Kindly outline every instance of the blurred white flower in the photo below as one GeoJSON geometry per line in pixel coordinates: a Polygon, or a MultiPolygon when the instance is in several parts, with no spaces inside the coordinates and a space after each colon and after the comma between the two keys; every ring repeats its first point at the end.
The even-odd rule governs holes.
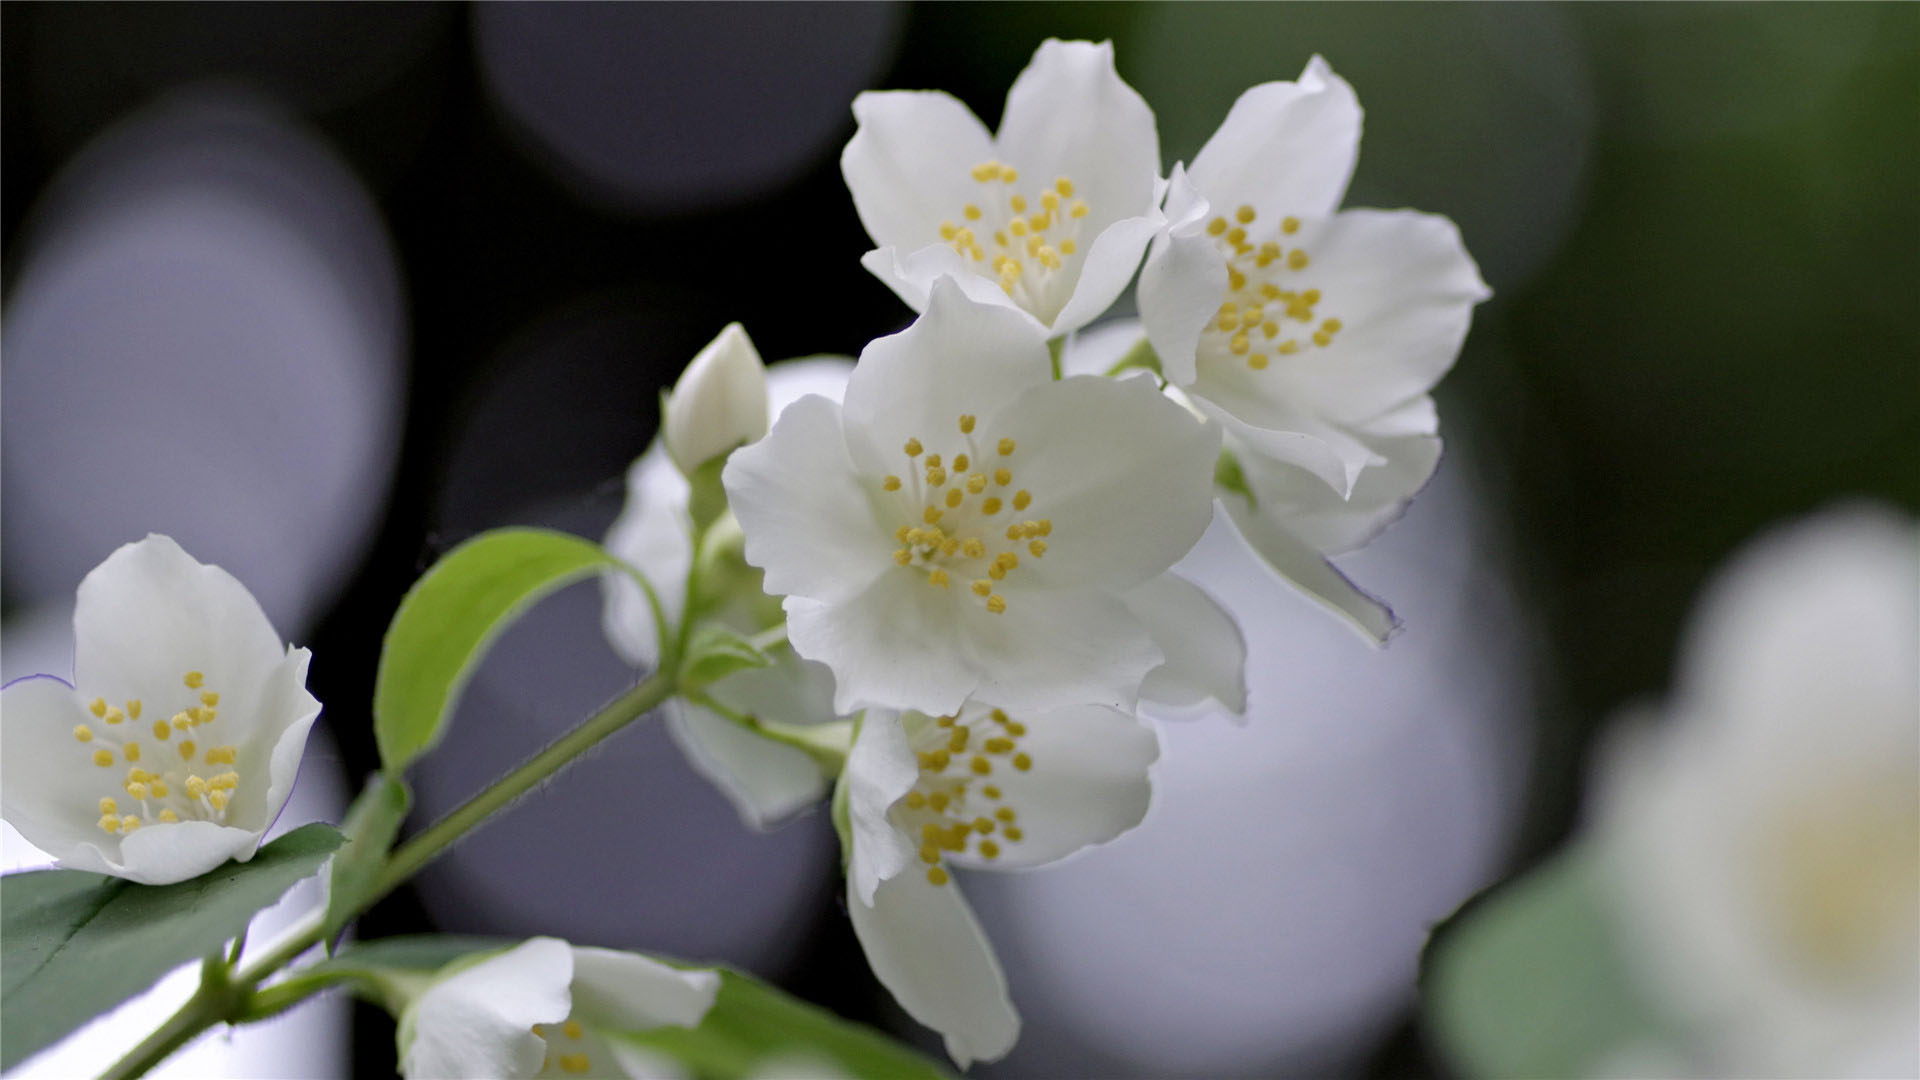
{"type": "MultiPolygon", "coordinates": [[[[797,748],[758,736],[714,711],[676,696],[663,706],[669,732],[698,771],[721,789],[749,825],[764,829],[826,796],[828,780],[815,760],[797,748]]],[[[686,598],[683,585],[693,559],[688,483],[657,442],[628,470],[626,503],[604,541],[608,551],[644,572],[655,585],[670,625],[679,623],[686,598]]],[[[738,672],[706,688],[706,693],[728,710],[781,724],[814,724],[834,719],[832,677],[826,668],[780,649],[769,668],[738,672]]],[[[625,573],[604,576],[604,630],[616,653],[633,665],[647,669],[658,662],[660,649],[651,608],[639,585],[625,573]]],[[[761,411],[777,416],[802,396],[816,393],[838,402],[853,364],[842,357],[820,357],[778,362],[767,368],[761,411]]],[[[783,617],[778,606],[760,593],[757,573],[749,581],[721,583],[731,594],[714,614],[746,634],[768,628],[783,617]]],[[[725,515],[716,528],[729,527],[725,515]]]]}
{"type": "Polygon", "coordinates": [[[768,429],[768,393],[765,366],[740,323],[731,323],[691,361],[666,399],[662,420],[662,437],[668,453],[682,474],[690,476],[702,463],[762,437],[768,429]]]}
{"type": "Polygon", "coordinates": [[[848,906],[852,924],[876,975],[911,1017],[943,1034],[949,1055],[963,1068],[975,1060],[996,1060],[1012,1047],[1019,1029],[1002,970],[969,905],[950,878],[949,865],[975,869],[1023,869],[1043,865],[1117,836],[1141,822],[1150,799],[1149,767],[1159,755],[1153,730],[1130,715],[1095,704],[1020,714],[975,703],[949,717],[869,712],[847,762],[845,782],[851,842],[848,865],[848,906]]]}
{"type": "Polygon", "coordinates": [[[0,781],[6,822],[66,867],[114,875],[147,884],[168,884],[197,876],[231,859],[248,861],[291,794],[310,727],[322,708],[304,687],[310,652],[284,645],[247,589],[223,569],[196,562],[170,538],[156,534],[119,548],[80,582],[74,615],[75,683],[44,675],[17,680],[4,689],[0,781]]]}
{"type": "Polygon", "coordinates": [[[1044,339],[1030,321],[1004,307],[975,303],[947,278],[935,283],[927,312],[904,332],[869,343],[848,383],[844,407],[820,396],[803,398],[785,411],[767,438],[732,455],[722,478],[744,536],[746,561],[765,570],[765,590],[784,597],[792,648],[834,670],[837,712],[875,706],[951,713],[976,692],[1012,708],[1043,708],[1092,702],[1132,708],[1142,680],[1165,657],[1119,594],[1163,573],[1205,529],[1218,436],[1159,393],[1150,379],[1049,378],[1044,339]]]}
{"type": "Polygon", "coordinates": [[[1490,295],[1450,220],[1410,211],[1337,210],[1357,157],[1362,113],[1350,86],[1315,56],[1297,82],[1269,82],[1246,91],[1185,172],[1176,165],[1166,197],[1167,230],[1155,239],[1137,290],[1142,321],[1167,378],[1226,432],[1226,447],[1239,461],[1242,491],[1223,491],[1223,503],[1246,541],[1282,574],[1378,641],[1396,625],[1385,605],[1351,585],[1324,557],[1360,546],[1393,520],[1430,476],[1439,458],[1436,415],[1428,391],[1454,363],[1476,305],[1490,295]]]}
{"type": "Polygon", "coordinates": [[[866,92],[853,102],[858,129],[842,155],[842,170],[862,223],[878,247],[861,262],[917,311],[926,311],[934,280],[951,275],[974,300],[1011,306],[1025,313],[1051,336],[1069,333],[1100,315],[1123,292],[1161,220],[1156,207],[1159,155],[1154,116],[1143,100],[1116,75],[1111,44],[1049,40],[1043,43],[1009,92],[999,133],[992,136],[965,105],[944,92],[866,92]]]}
{"type": "Polygon", "coordinates": [[[1712,586],[1689,631],[1664,726],[1629,731],[1598,777],[1598,831],[1616,873],[1630,953],[1661,1000],[1691,1024],[1697,1070],[1718,1075],[1912,1076],[1920,1072],[1920,534],[1913,522],[1889,511],[1856,506],[1827,513],[1758,541],[1712,586]]]}
{"type": "Polygon", "coordinates": [[[410,1080],[449,1078],[639,1077],[656,1075],[658,1056],[624,1042],[618,1035],[666,1026],[697,1027],[712,1005],[719,988],[719,975],[710,971],[683,971],[634,953],[572,945],[554,938],[536,937],[502,953],[462,967],[458,961],[415,997],[402,1013],[396,1034],[401,1073],[410,1080]]]}

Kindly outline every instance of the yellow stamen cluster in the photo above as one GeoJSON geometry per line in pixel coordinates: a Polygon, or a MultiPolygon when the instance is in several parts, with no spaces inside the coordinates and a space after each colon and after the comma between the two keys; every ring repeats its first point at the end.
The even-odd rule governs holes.
{"type": "MultiPolygon", "coordinates": [[[[1315,311],[1321,300],[1321,290],[1284,288],[1280,280],[1286,273],[1304,271],[1312,264],[1309,254],[1303,247],[1286,248],[1275,238],[1256,244],[1247,230],[1258,218],[1253,207],[1244,204],[1236,209],[1231,222],[1226,216],[1214,217],[1206,231],[1215,238],[1228,266],[1228,292],[1206,331],[1202,351],[1233,356],[1255,371],[1267,369],[1273,356],[1292,356],[1308,346],[1329,347],[1343,327],[1339,318],[1320,319],[1315,311]]],[[[1299,219],[1289,216],[1280,221],[1275,236],[1293,236],[1300,229],[1299,219]]]]}
{"type": "Polygon", "coordinates": [[[555,1030],[555,1025],[532,1024],[532,1032],[547,1043],[546,1059],[543,1063],[542,1075],[549,1075],[556,1064],[561,1072],[573,1075],[583,1075],[592,1071],[592,1059],[586,1048],[580,1045],[586,1037],[586,1029],[576,1020],[569,1018],[555,1030]]]}
{"type": "Polygon", "coordinates": [[[973,167],[969,173],[984,189],[978,201],[964,205],[959,223],[949,219],[940,225],[940,237],[964,257],[989,269],[1006,293],[1030,309],[1064,265],[1064,259],[1077,253],[1081,224],[1091,211],[1086,202],[1075,197],[1075,186],[1070,178],[1062,176],[1030,198],[1014,188],[1020,177],[1016,168],[997,161],[987,161],[973,167]]]}
{"type": "Polygon", "coordinates": [[[919,855],[929,882],[939,886],[951,880],[944,860],[951,854],[972,854],[987,861],[999,857],[1003,843],[1018,843],[1024,838],[1016,809],[1005,801],[1004,791],[990,779],[1003,764],[1023,773],[1033,767],[1030,755],[1017,749],[1028,728],[997,707],[975,716],[971,724],[961,723],[958,716],[946,716],[909,730],[920,773],[915,785],[894,808],[897,823],[919,839],[919,855]]]}
{"type": "Polygon", "coordinates": [[[966,448],[947,459],[937,452],[929,453],[919,438],[909,438],[903,446],[911,482],[891,473],[881,479],[881,491],[904,495],[907,523],[899,525],[894,535],[899,545],[891,555],[896,564],[923,574],[929,586],[945,589],[958,577],[967,580],[970,591],[990,613],[1003,614],[1008,603],[995,586],[1021,565],[1020,545],[1031,559],[1043,557],[1049,548],[1042,538],[1052,533],[1051,519],[1037,518],[1010,523],[1002,529],[992,521],[1010,504],[1015,511],[1027,511],[1035,497],[1023,488],[1006,495],[1013,482],[1012,460],[1018,444],[1005,436],[990,444],[975,438],[976,416],[961,414],[957,426],[966,448]],[[985,466],[989,459],[1000,462],[989,472],[985,466]]]}
{"type": "MultiPolygon", "coordinates": [[[[180,759],[178,765],[163,765],[158,773],[140,766],[143,759],[141,743],[125,736],[124,721],[141,719],[144,702],[133,698],[116,707],[98,696],[88,704],[88,712],[109,727],[101,731],[88,724],[76,725],[73,734],[77,742],[87,746],[90,760],[101,769],[111,769],[124,759],[128,768],[119,785],[126,797],[139,804],[139,813],[122,813],[118,800],[110,796],[99,799],[99,827],[106,833],[125,835],[144,824],[177,822],[184,819],[221,821],[240,784],[241,774],[233,768],[203,776],[198,767],[236,765],[239,749],[231,744],[208,747],[198,762],[200,747],[194,738],[182,738],[174,745],[180,759]]],[[[186,689],[200,691],[189,704],[164,719],[155,719],[148,730],[161,742],[218,721],[220,694],[205,687],[205,674],[190,670],[181,679],[186,689]]]]}

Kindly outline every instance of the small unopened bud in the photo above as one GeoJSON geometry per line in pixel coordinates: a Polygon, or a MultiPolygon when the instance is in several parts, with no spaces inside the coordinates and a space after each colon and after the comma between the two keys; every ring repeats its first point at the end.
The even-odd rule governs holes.
{"type": "Polygon", "coordinates": [[[663,418],[664,436],[669,455],[682,473],[690,477],[704,463],[763,437],[769,429],[768,396],[764,365],[744,329],[737,323],[730,324],[691,361],[666,399],[663,418]]]}

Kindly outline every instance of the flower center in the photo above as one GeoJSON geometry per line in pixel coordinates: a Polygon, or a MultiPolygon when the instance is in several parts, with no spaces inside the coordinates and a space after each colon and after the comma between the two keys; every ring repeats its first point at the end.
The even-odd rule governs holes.
{"type": "Polygon", "coordinates": [[[900,545],[893,553],[895,563],[923,575],[930,587],[949,588],[955,576],[970,580],[969,588],[992,614],[1006,611],[1006,598],[995,588],[1020,566],[1022,554],[1037,559],[1046,555],[1052,524],[1049,518],[1013,519],[1032,507],[1033,497],[1029,490],[1013,488],[1016,440],[1004,436],[989,444],[984,435],[975,439],[976,417],[962,413],[957,423],[965,448],[944,459],[940,453],[928,453],[920,438],[909,438],[902,449],[908,460],[907,479],[891,473],[883,478],[882,490],[896,494],[908,523],[900,525],[893,535],[900,545]],[[1010,508],[1004,527],[997,519],[1010,508]]]}
{"type": "Polygon", "coordinates": [[[1005,711],[995,707],[969,725],[960,723],[957,716],[943,716],[910,733],[910,742],[916,753],[920,773],[915,785],[895,807],[898,823],[920,837],[919,855],[930,883],[941,886],[951,879],[943,863],[948,854],[970,852],[987,861],[999,857],[1001,842],[1018,843],[1024,838],[1015,807],[1007,803],[1004,792],[992,779],[997,764],[1025,773],[1033,767],[1030,755],[1018,747],[1027,730],[1024,724],[1010,719],[1005,711]]]}
{"type": "Polygon", "coordinates": [[[169,718],[153,720],[150,730],[158,744],[148,756],[138,738],[144,705],[138,698],[114,707],[98,696],[88,707],[100,725],[78,724],[72,733],[100,769],[113,770],[124,761],[128,768],[120,784],[128,804],[113,795],[99,798],[99,829],[110,834],[127,834],[144,825],[189,820],[223,821],[241,778],[232,767],[238,757],[235,745],[208,746],[203,753],[193,732],[218,721],[219,694],[206,686],[203,673],[189,670],[183,677],[188,704],[169,718]],[[215,766],[230,767],[216,773],[215,766]]]}
{"type": "Polygon", "coordinates": [[[1257,217],[1252,206],[1242,205],[1235,211],[1233,223],[1225,217],[1215,217],[1206,227],[1224,256],[1228,271],[1228,290],[1214,319],[1208,322],[1200,348],[1212,356],[1238,358],[1254,371],[1267,369],[1273,355],[1291,356],[1307,348],[1329,346],[1343,327],[1339,318],[1319,319],[1316,310],[1323,296],[1318,288],[1299,289],[1293,275],[1306,270],[1312,261],[1304,247],[1283,247],[1278,237],[1293,237],[1301,227],[1298,218],[1284,217],[1270,235],[1274,237],[1256,245],[1248,234],[1257,217]]]}
{"type": "Polygon", "coordinates": [[[577,1020],[570,1018],[558,1025],[532,1024],[532,1032],[547,1042],[547,1053],[539,1076],[545,1077],[588,1074],[592,1068],[592,1060],[586,1040],[587,1032],[577,1020]]]}
{"type": "Polygon", "coordinates": [[[1074,198],[1075,184],[1064,175],[1030,199],[1015,187],[1020,177],[1016,168],[994,160],[974,166],[970,174],[982,190],[978,200],[963,206],[960,224],[948,219],[940,225],[940,237],[963,256],[991,270],[1004,291],[1029,312],[1049,311],[1065,298],[1056,296],[1053,286],[1066,262],[1078,249],[1081,225],[1091,210],[1085,201],[1074,198]]]}

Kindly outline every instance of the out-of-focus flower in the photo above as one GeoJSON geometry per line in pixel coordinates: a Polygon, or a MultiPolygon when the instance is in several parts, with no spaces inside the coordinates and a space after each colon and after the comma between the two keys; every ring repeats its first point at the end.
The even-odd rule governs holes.
{"type": "Polygon", "coordinates": [[[1049,378],[1044,339],[1023,315],[968,299],[950,279],[935,283],[927,312],[904,332],[869,343],[848,383],[844,408],[825,398],[805,397],[784,411],[767,438],[732,455],[722,478],[744,535],[746,560],[764,570],[766,590],[785,597],[789,638],[797,652],[834,670],[837,712],[875,706],[951,713],[975,693],[1016,709],[1045,708],[1094,702],[1131,709],[1143,679],[1165,657],[1119,595],[1158,575],[1188,550],[1205,528],[1218,436],[1159,393],[1150,379],[1049,378]]]}
{"type": "Polygon", "coordinates": [[[1689,633],[1663,727],[1629,730],[1599,778],[1598,832],[1613,867],[1630,954],[1652,990],[1693,1032],[1690,1069],[1717,1075],[1911,1076],[1920,1071],[1920,694],[1920,529],[1892,512],[1862,507],[1831,512],[1759,541],[1712,587],[1689,633]]]}
{"type": "Polygon", "coordinates": [[[1141,822],[1150,800],[1149,767],[1159,756],[1152,730],[1126,713],[1100,706],[1079,706],[1034,713],[1015,713],[975,703],[949,717],[869,712],[846,765],[849,826],[848,906],[853,926],[876,975],[911,1016],[943,1034],[949,1055],[960,1065],[1002,1057],[1015,1041],[1019,1026],[998,961],[947,867],[1022,869],[1042,865],[1117,836],[1141,822]]]}
{"type": "Polygon", "coordinates": [[[68,868],[107,873],[150,885],[193,878],[231,859],[249,861],[291,793],[308,733],[322,706],[304,688],[310,652],[284,645],[247,589],[223,569],[198,563],[169,538],[157,534],[119,548],[80,582],[75,612],[75,683],[44,675],[18,680],[4,689],[4,751],[0,754],[5,820],[68,868]]]}
{"type": "Polygon", "coordinates": [[[1166,198],[1167,231],[1155,239],[1137,291],[1142,321],[1167,378],[1223,430],[1241,475],[1222,500],[1243,536],[1279,572],[1379,641],[1395,626],[1386,606],[1352,586],[1324,557],[1360,546],[1393,519],[1430,476],[1438,460],[1437,418],[1428,392],[1455,361],[1476,304],[1490,295],[1450,220],[1410,211],[1337,210],[1357,156],[1362,114],[1351,88],[1316,56],[1297,82],[1262,83],[1243,94],[1187,170],[1175,169],[1166,198]]]}
{"type": "MultiPolygon", "coordinates": [[[[727,795],[748,825],[763,829],[826,796],[828,779],[814,759],[799,749],[758,736],[712,710],[677,697],[662,706],[671,735],[696,768],[727,795]]],[[[688,483],[657,442],[628,471],[626,504],[605,538],[606,549],[646,574],[654,584],[670,625],[679,624],[686,598],[683,584],[693,560],[688,483]]],[[[740,671],[706,688],[705,692],[726,709],[780,724],[811,724],[834,720],[832,677],[826,668],[781,649],[770,668],[740,671]]],[[[652,610],[638,583],[624,573],[605,576],[604,629],[617,654],[638,667],[652,667],[661,655],[652,610]]],[[[853,364],[845,358],[822,357],[779,362],[767,369],[762,410],[776,416],[805,394],[818,394],[838,402],[853,364]]],[[[743,565],[718,569],[738,571],[740,579],[712,583],[727,594],[711,614],[747,634],[767,629],[783,617],[778,604],[761,594],[757,573],[743,565]]],[[[725,515],[715,528],[732,527],[725,515]]]]}
{"type": "Polygon", "coordinates": [[[741,324],[731,323],[691,361],[666,399],[661,433],[670,457],[682,474],[690,476],[703,463],[762,437],[768,429],[768,392],[765,367],[741,324]]]}
{"type": "Polygon", "coordinates": [[[571,945],[556,938],[538,937],[476,963],[453,965],[414,998],[401,1014],[397,1035],[401,1072],[409,1080],[436,1078],[640,1077],[653,1075],[657,1057],[620,1039],[619,1035],[666,1026],[697,1027],[713,1004],[720,977],[712,971],[683,971],[634,953],[571,945]]]}
{"type": "Polygon", "coordinates": [[[1123,292],[1161,220],[1156,208],[1159,159],[1153,112],[1115,72],[1111,43],[1044,41],[1009,92],[999,133],[992,136],[964,104],[944,92],[867,92],[853,102],[858,129],[842,155],[842,170],[861,220],[877,246],[861,262],[917,311],[926,311],[935,279],[951,275],[972,298],[1022,310],[1051,336],[1071,332],[1101,314],[1123,292]]]}

